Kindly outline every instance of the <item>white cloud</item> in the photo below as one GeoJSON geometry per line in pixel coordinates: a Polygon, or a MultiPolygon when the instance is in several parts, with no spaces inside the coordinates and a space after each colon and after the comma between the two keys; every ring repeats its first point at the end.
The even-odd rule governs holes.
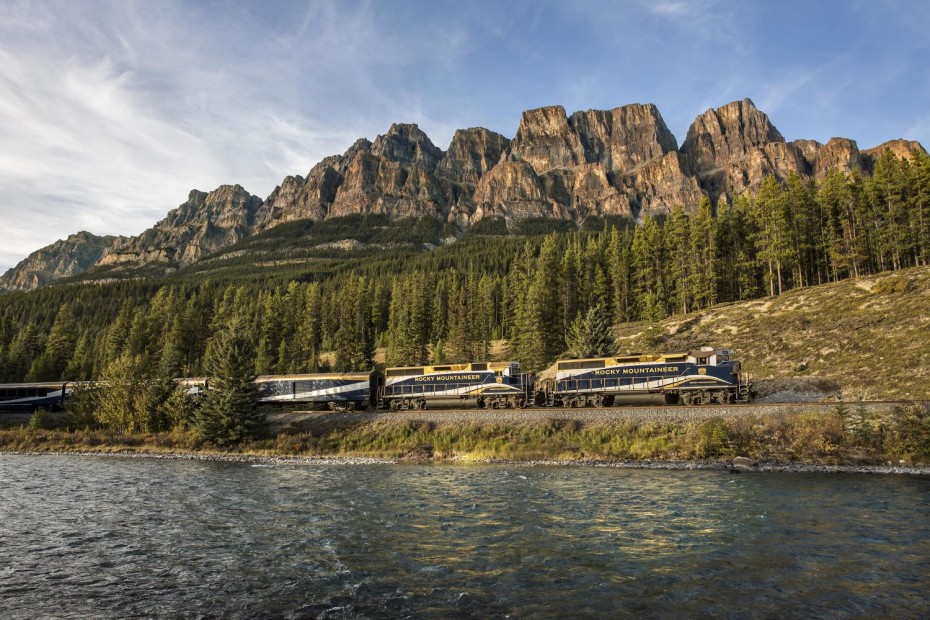
{"type": "MultiPolygon", "coordinates": [[[[85,227],[97,234],[137,234],[184,200],[192,187],[209,190],[223,183],[237,183],[264,197],[285,174],[304,173],[323,156],[345,149],[355,137],[354,129],[330,128],[299,111],[300,93],[287,84],[300,79],[289,63],[276,70],[268,55],[250,58],[249,48],[258,51],[247,28],[237,28],[208,42],[169,5],[113,5],[108,20],[87,21],[85,7],[58,6],[54,12],[29,4],[13,4],[0,15],[0,131],[5,144],[0,153],[0,218],[4,230],[0,261],[0,272],[39,247],[85,227]]],[[[280,57],[301,52],[286,41],[270,41],[267,46],[280,57]]]]}

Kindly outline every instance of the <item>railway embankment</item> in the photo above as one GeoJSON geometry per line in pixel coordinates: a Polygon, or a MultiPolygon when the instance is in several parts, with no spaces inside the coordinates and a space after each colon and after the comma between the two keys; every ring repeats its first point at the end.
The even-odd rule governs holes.
{"type": "Polygon", "coordinates": [[[366,463],[371,462],[464,463],[477,462],[684,469],[720,469],[738,471],[849,471],[899,473],[930,473],[930,403],[861,402],[826,402],[818,403],[768,403],[691,407],[643,406],[596,409],[445,409],[375,412],[269,411],[266,436],[221,453],[211,449],[191,430],[180,428],[168,433],[126,435],[98,430],[69,430],[52,419],[47,427],[36,424],[0,428],[0,452],[91,454],[232,460],[248,462],[366,463]]]}
{"type": "Polygon", "coordinates": [[[851,410],[861,409],[878,419],[886,419],[901,403],[878,401],[855,403],[768,403],[694,406],[680,406],[641,405],[624,407],[596,408],[482,409],[466,409],[450,407],[420,410],[345,412],[311,411],[272,411],[267,414],[273,430],[288,432],[309,429],[320,431],[345,425],[384,422],[396,423],[421,422],[436,424],[464,423],[514,425],[553,420],[568,420],[589,424],[631,423],[636,424],[664,423],[669,424],[701,423],[714,418],[728,419],[749,416],[778,416],[796,414],[835,414],[844,407],[851,410]]]}

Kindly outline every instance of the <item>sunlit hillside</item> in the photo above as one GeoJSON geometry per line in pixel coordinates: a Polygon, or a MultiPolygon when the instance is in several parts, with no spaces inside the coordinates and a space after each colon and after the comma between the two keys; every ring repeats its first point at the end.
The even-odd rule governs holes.
{"type": "Polygon", "coordinates": [[[794,290],[777,297],[718,305],[706,311],[668,318],[659,324],[658,346],[650,346],[646,338],[645,326],[641,323],[620,325],[617,330],[621,349],[626,351],[683,350],[706,345],[734,349],[744,362],[744,368],[758,378],[785,377],[829,377],[840,385],[844,399],[930,399],[930,267],[919,267],[901,271],[794,290]]]}

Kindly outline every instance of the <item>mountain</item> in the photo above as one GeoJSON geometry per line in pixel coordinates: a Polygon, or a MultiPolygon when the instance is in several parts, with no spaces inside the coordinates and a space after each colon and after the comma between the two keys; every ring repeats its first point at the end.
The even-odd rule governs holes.
{"type": "Polygon", "coordinates": [[[30,290],[38,288],[61,278],[80,274],[95,266],[111,247],[128,240],[124,237],[107,236],[99,237],[84,230],[34,252],[0,277],[0,291],[30,290]]]}
{"type": "Polygon", "coordinates": [[[123,240],[113,245],[98,261],[97,267],[139,267],[149,265],[164,265],[167,270],[190,264],[219,249],[234,244],[250,233],[254,227],[255,215],[262,203],[261,199],[248,193],[239,185],[232,186],[224,185],[209,193],[192,190],[187,201],[172,211],[152,228],[135,237],[123,240]]]}
{"type": "MultiPolygon", "coordinates": [[[[462,233],[482,219],[498,218],[513,232],[525,220],[558,219],[577,227],[589,218],[619,217],[633,219],[669,211],[676,204],[693,211],[704,197],[714,203],[757,188],[769,174],[784,180],[791,174],[821,180],[830,170],[871,170],[879,155],[887,149],[902,158],[925,150],[917,141],[894,140],[861,152],[853,139],[833,138],[826,145],[809,139],[787,142],[768,117],[747,98],[705,112],[694,119],[680,148],[654,104],[631,104],[608,110],[577,111],[569,116],[561,105],[524,111],[513,140],[483,128],[457,130],[447,151],[440,150],[416,124],[396,124],[373,141],[359,139],[345,153],[324,158],[305,175],[287,176],[264,201],[239,186],[224,185],[211,192],[192,191],[186,201],[155,226],[134,238],[106,241],[82,233],[38,251],[0,278],[0,289],[34,289],[56,279],[92,270],[88,277],[110,277],[116,273],[161,275],[183,267],[288,222],[320,222],[348,217],[384,216],[390,221],[430,218],[452,233],[462,233]]],[[[353,239],[351,229],[342,239],[353,239]]]]}

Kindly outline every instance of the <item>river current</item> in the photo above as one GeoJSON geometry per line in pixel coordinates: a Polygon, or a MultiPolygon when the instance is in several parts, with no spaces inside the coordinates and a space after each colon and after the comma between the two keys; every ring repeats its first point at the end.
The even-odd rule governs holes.
{"type": "Polygon", "coordinates": [[[4,618],[71,617],[131,618],[135,617],[332,618],[355,617],[477,618],[596,617],[930,617],[930,479],[924,477],[822,474],[731,474],[707,471],[664,471],[566,467],[377,465],[273,465],[93,457],[0,455],[0,615],[4,618]]]}

